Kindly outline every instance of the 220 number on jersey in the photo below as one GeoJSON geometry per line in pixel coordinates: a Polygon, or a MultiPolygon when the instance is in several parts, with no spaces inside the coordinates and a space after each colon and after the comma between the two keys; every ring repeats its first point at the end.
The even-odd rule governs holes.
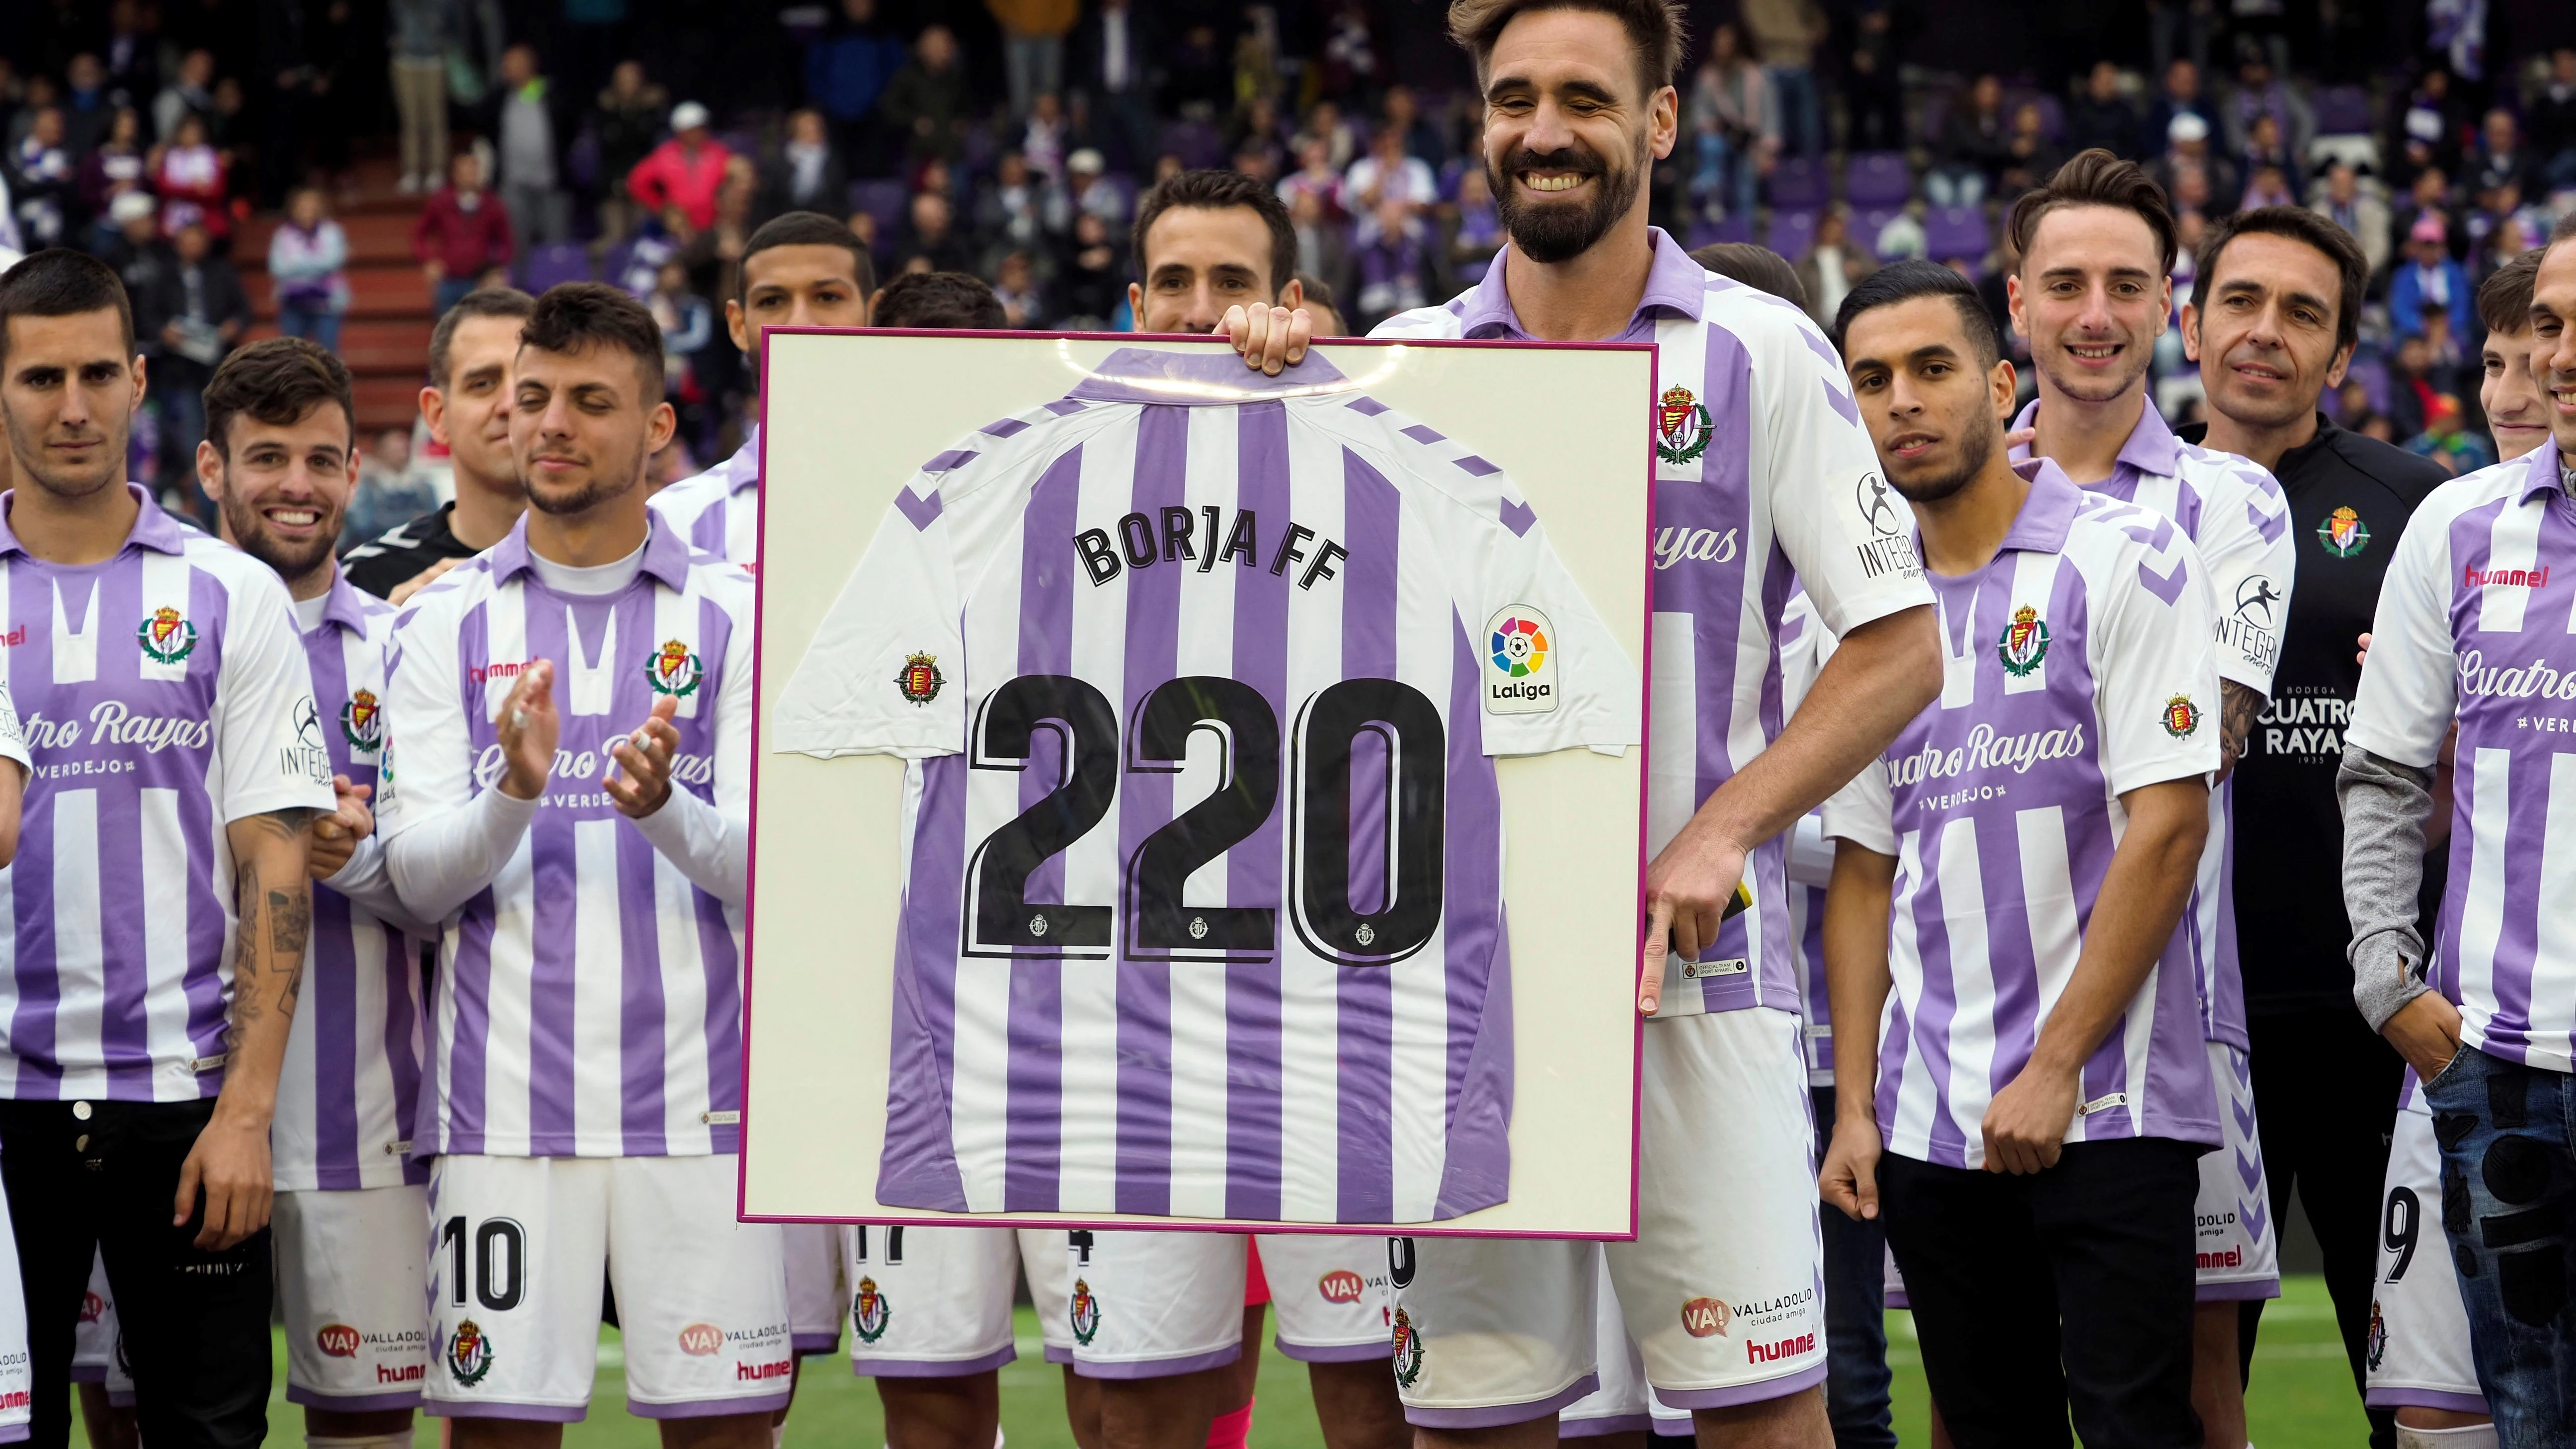
{"type": "Polygon", "coordinates": [[[963,955],[1103,959],[1119,944],[1130,959],[1262,960],[1278,951],[1278,905],[1188,906],[1182,888],[1191,874],[1264,829],[1280,806],[1283,753],[1290,770],[1285,903],[1300,940],[1317,955],[1351,966],[1382,966],[1407,958],[1431,941],[1442,915],[1447,740],[1439,710],[1422,692],[1393,679],[1350,679],[1317,692],[1299,711],[1284,753],[1278,716],[1258,690],[1228,677],[1175,678],[1152,691],[1138,708],[1122,754],[1118,713],[1097,687],[1068,675],[1025,675],[986,696],[973,727],[972,768],[1024,772],[1039,730],[1058,734],[1062,782],[980,843],[966,866],[963,955]],[[1027,898],[1030,877],[1104,821],[1122,775],[1178,775],[1192,735],[1204,730],[1221,744],[1221,780],[1214,792],[1151,832],[1123,862],[1120,904],[1031,904],[1027,898]],[[1354,901],[1353,821],[1373,836],[1363,857],[1385,862],[1368,910],[1354,901]],[[1362,742],[1373,745],[1384,797],[1352,801],[1362,742]]]}

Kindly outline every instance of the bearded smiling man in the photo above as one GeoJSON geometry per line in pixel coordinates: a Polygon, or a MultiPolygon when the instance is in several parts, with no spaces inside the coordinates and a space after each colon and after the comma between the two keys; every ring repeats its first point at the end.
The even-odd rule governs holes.
{"type": "MultiPolygon", "coordinates": [[[[1654,676],[1648,782],[1649,920],[1638,1009],[1645,1016],[1638,1240],[1620,1243],[1398,1238],[1395,1252],[1397,1383],[1419,1446],[1550,1445],[1567,1418],[1590,1434],[1646,1431],[1649,1384],[1665,1405],[1689,1410],[1702,1445],[1825,1445],[1833,1436],[1818,1387],[1826,1372],[1810,1118],[1786,896],[1784,831],[1876,756],[1940,689],[1931,610],[1905,504],[1885,490],[1842,369],[1821,333],[1795,307],[1705,270],[1647,219],[1641,183],[1679,132],[1673,73],[1684,46],[1680,7],[1657,0],[1462,0],[1450,8],[1450,34],[1472,57],[1484,101],[1482,154],[1509,240],[1477,287],[1445,304],[1391,317],[1373,337],[1653,341],[1663,395],[1683,404],[1676,427],[1654,431],[1657,531],[1710,532],[1738,546],[1672,562],[1653,579],[1654,676]],[[1838,648],[1793,719],[1780,723],[1776,610],[1794,572],[1838,648]],[[1751,908],[1725,917],[1740,882],[1750,884],[1751,908]]],[[[1275,373],[1302,357],[1309,324],[1291,308],[1230,309],[1226,326],[1250,365],[1275,373]]]]}
{"type": "Polygon", "coordinates": [[[346,1449],[403,1449],[429,1360],[423,1294],[427,1166],[408,1152],[422,1057],[420,942],[432,933],[404,913],[387,877],[367,802],[376,783],[385,689],[384,653],[397,610],[352,586],[331,555],[358,478],[351,375],[335,356],[303,338],[270,338],[237,350],[218,367],[204,394],[209,437],[198,446],[198,480],[217,504],[224,538],[276,572],[288,588],[316,693],[339,808],[315,821],[309,872],[316,882],[303,997],[289,1037],[272,1132],[277,1276],[287,1330],[289,1400],[303,1405],[308,1441],[346,1449]],[[353,1342],[324,1347],[325,1330],[343,1324],[353,1342]]]}

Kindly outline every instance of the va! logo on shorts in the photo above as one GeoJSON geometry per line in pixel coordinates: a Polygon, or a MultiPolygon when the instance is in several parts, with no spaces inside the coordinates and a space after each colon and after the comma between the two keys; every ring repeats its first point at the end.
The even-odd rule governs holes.
{"type": "Polygon", "coordinates": [[[862,1277],[858,1283],[851,1311],[853,1330],[862,1342],[873,1344],[881,1339],[890,1323],[890,1306],[886,1297],[872,1277],[862,1277]]]}
{"type": "Polygon", "coordinates": [[[446,1357],[451,1376],[460,1387],[472,1387],[480,1383],[489,1373],[494,1357],[492,1346],[477,1324],[470,1319],[461,1321],[448,1343],[446,1357]]]}
{"type": "Polygon", "coordinates": [[[1414,1386],[1422,1369],[1424,1353],[1421,1337],[1403,1308],[1394,1311],[1391,1350],[1393,1369],[1400,1387],[1409,1388],[1414,1386]]]}
{"type": "Polygon", "coordinates": [[[1089,1347],[1099,1329],[1101,1316],[1100,1307],[1086,1280],[1078,1278],[1074,1286],[1070,1304],[1069,1322],[1078,1345],[1089,1347]]]}

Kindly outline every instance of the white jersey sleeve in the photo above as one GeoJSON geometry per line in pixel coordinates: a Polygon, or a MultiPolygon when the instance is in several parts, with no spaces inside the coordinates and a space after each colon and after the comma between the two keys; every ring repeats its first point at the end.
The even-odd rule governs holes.
{"type": "Polygon", "coordinates": [[[915,760],[960,752],[966,734],[962,600],[951,553],[951,519],[941,506],[938,477],[925,473],[917,476],[883,518],[877,533],[779,697],[768,741],[771,750],[828,756],[881,752],[915,760]]]}
{"type": "Polygon", "coordinates": [[[2213,774],[2220,766],[2219,726],[2208,714],[2217,707],[2219,673],[2213,631],[2214,604],[2204,565],[2191,540],[2169,520],[2146,510],[2114,505],[2099,516],[2135,540],[2134,565],[2126,554],[2090,602],[2101,622],[2086,632],[2104,737],[2099,747],[2105,781],[2115,796],[2162,781],[2213,774]]]}
{"type": "Polygon", "coordinates": [[[1777,538],[1826,629],[1838,637],[1879,618],[1932,602],[1914,548],[1914,522],[1905,500],[1886,484],[1839,361],[1812,325],[1779,309],[1763,309],[1785,314],[1775,327],[1742,332],[1747,344],[1764,348],[1751,373],[1767,446],[1753,459],[1753,484],[1769,490],[1769,513],[1777,538]]]}
{"type": "Polygon", "coordinates": [[[2196,540],[2214,606],[2219,676],[2269,696],[2293,589],[2296,553],[2287,500],[2270,472],[2241,457],[2198,450],[2194,464],[2215,460],[2223,465],[2222,475],[2210,490],[2196,540]]]}
{"type": "Polygon", "coordinates": [[[1862,771],[1826,801],[1823,807],[1823,831],[1828,839],[1847,839],[1881,855],[1896,856],[1899,844],[1893,820],[1892,792],[1882,760],[1874,757],[1862,771]]]}
{"type": "Polygon", "coordinates": [[[33,774],[32,758],[27,746],[22,725],[11,698],[5,678],[0,678],[0,757],[13,761],[21,768],[22,780],[33,774]]]}
{"type": "Polygon", "coordinates": [[[2436,488],[2418,508],[2401,535],[2383,579],[2373,618],[2371,643],[2345,735],[2345,742],[2405,766],[2428,769],[2435,764],[2458,708],[2459,663],[2450,611],[2454,585],[2452,525],[2464,507],[2491,500],[2484,471],[2436,488]]]}
{"type": "Polygon", "coordinates": [[[268,569],[234,569],[221,675],[215,703],[217,752],[214,790],[219,824],[283,809],[333,810],[336,804],[322,723],[314,700],[311,673],[286,589],[268,569]]]}
{"type": "Polygon", "coordinates": [[[470,733],[461,702],[464,698],[456,641],[462,580],[453,574],[422,593],[397,623],[387,651],[387,693],[376,808],[378,838],[389,843],[413,826],[464,809],[476,796],[470,733]]]}

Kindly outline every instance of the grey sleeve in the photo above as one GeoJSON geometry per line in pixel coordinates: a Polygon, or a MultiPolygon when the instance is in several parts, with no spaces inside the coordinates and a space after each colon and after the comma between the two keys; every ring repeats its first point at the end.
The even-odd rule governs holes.
{"type": "Polygon", "coordinates": [[[2344,822],[2343,889],[2353,934],[2347,953],[2353,969],[2355,1003],[2375,1031],[2410,1000],[2428,990],[2424,978],[2427,953],[2419,930],[2417,901],[2423,873],[2424,831],[2431,809],[2432,771],[2405,766],[2356,746],[2346,744],[2336,786],[2344,822]]]}

